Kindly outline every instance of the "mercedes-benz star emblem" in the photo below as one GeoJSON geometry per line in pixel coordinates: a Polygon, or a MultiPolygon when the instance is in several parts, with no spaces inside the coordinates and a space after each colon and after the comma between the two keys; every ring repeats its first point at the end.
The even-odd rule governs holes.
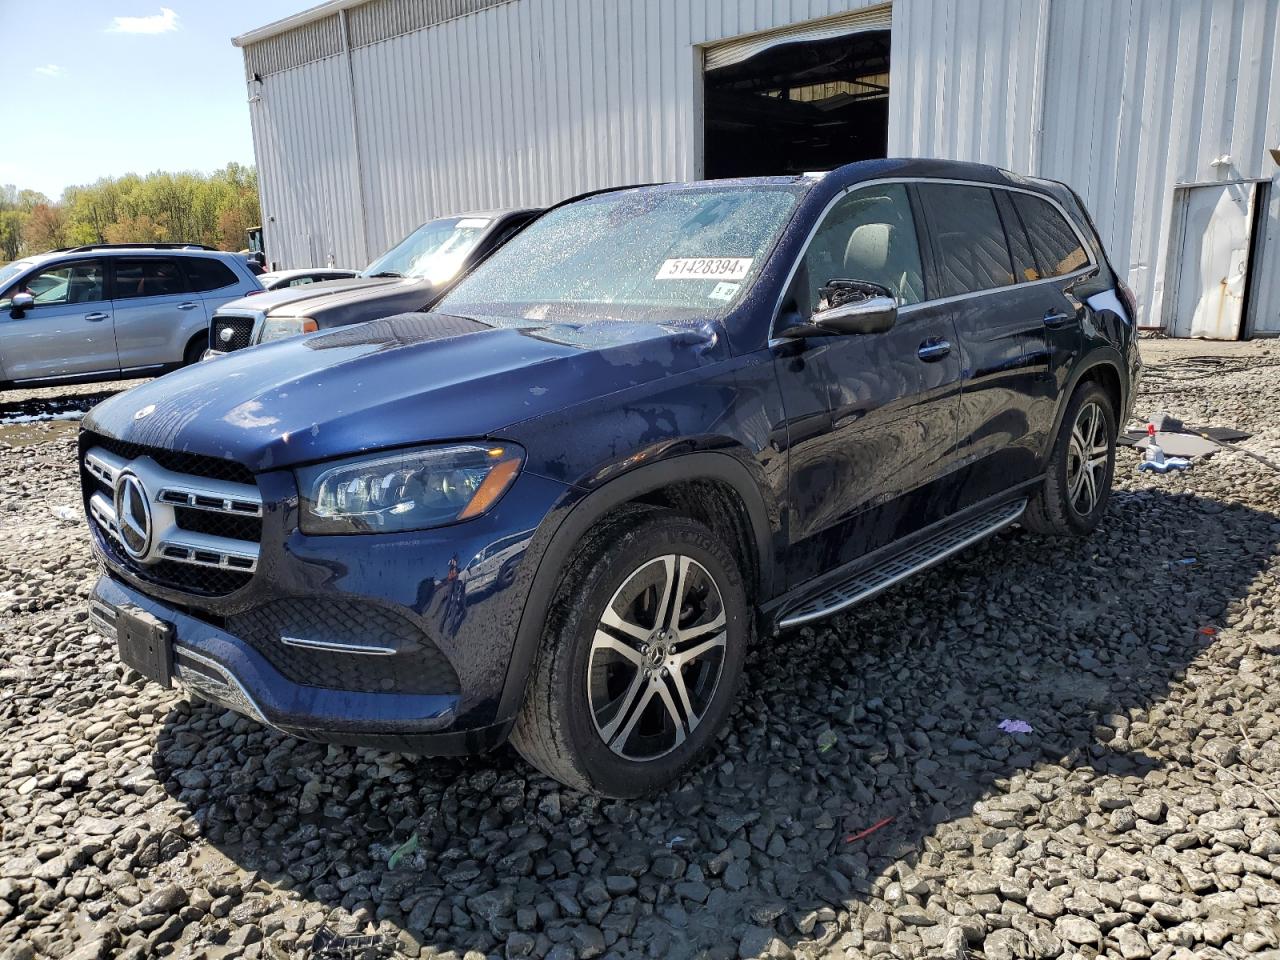
{"type": "Polygon", "coordinates": [[[137,476],[126,470],[117,476],[114,489],[114,506],[119,530],[125,550],[134,558],[140,560],[146,556],[151,545],[152,527],[151,509],[145,489],[137,476]]]}
{"type": "Polygon", "coordinates": [[[219,333],[219,338],[222,343],[229,343],[235,335],[235,330],[231,327],[223,327],[219,333]]]}
{"type": "Polygon", "coordinates": [[[156,409],[155,404],[149,404],[140,408],[134,413],[133,418],[135,420],[140,420],[152,414],[156,409]]]}

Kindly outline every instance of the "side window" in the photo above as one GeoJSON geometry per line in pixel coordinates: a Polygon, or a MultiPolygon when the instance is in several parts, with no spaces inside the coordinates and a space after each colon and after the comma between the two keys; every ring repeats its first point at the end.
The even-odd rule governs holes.
{"type": "Polygon", "coordinates": [[[810,316],[818,303],[818,290],[832,279],[864,280],[880,284],[892,291],[903,305],[920,302],[924,296],[923,274],[914,220],[906,189],[902,184],[882,184],[856,190],[838,201],[817,230],[805,254],[797,274],[795,291],[796,305],[804,316],[810,316]]]}
{"type": "Polygon", "coordinates": [[[210,257],[186,257],[182,262],[192,292],[205,292],[236,284],[238,279],[234,272],[223,263],[210,257]]]}
{"type": "Polygon", "coordinates": [[[1041,279],[1041,274],[1024,227],[1013,205],[1012,192],[1005,190],[993,190],[1012,256],[1015,277],[1018,282],[1028,282],[1041,279]]]}
{"type": "Polygon", "coordinates": [[[1058,211],[1047,201],[1025,194],[1013,194],[1013,201],[1025,227],[1043,275],[1049,277],[1065,275],[1086,266],[1089,258],[1076,233],[1058,211]]]}
{"type": "Polygon", "coordinates": [[[128,259],[122,258],[114,261],[115,273],[113,299],[117,300],[178,294],[186,291],[186,284],[176,261],[157,258],[128,259]]]}
{"type": "Polygon", "coordinates": [[[27,292],[33,295],[37,306],[96,302],[104,299],[104,270],[102,261],[77,261],[70,263],[56,264],[33,273],[6,292],[5,299],[9,300],[16,292],[27,292]]]}
{"type": "Polygon", "coordinates": [[[315,282],[314,278],[308,275],[304,275],[293,279],[288,284],[289,287],[296,287],[309,285],[315,282]]]}
{"type": "Polygon", "coordinates": [[[1010,255],[992,191],[986,187],[930,183],[918,185],[919,195],[927,212],[942,288],[937,295],[946,297],[996,288],[1012,284],[1014,277],[1010,255]]]}

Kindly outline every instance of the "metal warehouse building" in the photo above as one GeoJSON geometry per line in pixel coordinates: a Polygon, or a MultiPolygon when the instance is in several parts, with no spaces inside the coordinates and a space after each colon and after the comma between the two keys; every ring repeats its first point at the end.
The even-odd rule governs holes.
{"type": "Polygon", "coordinates": [[[282,266],[364,263],[432,216],[493,207],[550,203],[593,188],[636,182],[820,170],[849,160],[910,154],[972,160],[1068,182],[1085,198],[1116,265],[1139,297],[1142,323],[1180,335],[1231,337],[1280,333],[1280,0],[706,0],[335,0],[234,39],[243,50],[269,257],[282,266]]]}

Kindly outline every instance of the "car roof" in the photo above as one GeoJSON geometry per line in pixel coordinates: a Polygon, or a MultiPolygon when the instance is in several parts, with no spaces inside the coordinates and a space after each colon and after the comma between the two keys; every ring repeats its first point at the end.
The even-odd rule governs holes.
{"type": "Polygon", "coordinates": [[[988,164],[930,158],[887,158],[854,162],[823,171],[799,174],[747,177],[634,185],[590,194],[578,199],[587,199],[604,194],[638,190],[673,191],[696,189],[831,183],[847,184],[889,178],[960,180],[996,185],[1015,186],[1057,196],[1067,187],[1059,182],[1022,175],[988,164]]]}
{"type": "Polygon", "coordinates": [[[22,262],[37,266],[55,259],[93,259],[106,257],[170,257],[174,255],[204,257],[222,260],[235,259],[244,260],[244,255],[234,252],[207,249],[196,247],[115,247],[107,245],[87,249],[75,248],[61,248],[28,255],[18,258],[13,262],[22,262]]]}

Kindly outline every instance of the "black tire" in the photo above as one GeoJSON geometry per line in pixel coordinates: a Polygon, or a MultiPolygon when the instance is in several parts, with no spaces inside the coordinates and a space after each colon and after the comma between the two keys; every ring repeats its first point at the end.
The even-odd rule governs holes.
{"type": "Polygon", "coordinates": [[[1022,518],[1023,525],[1035,533],[1084,536],[1094,531],[1105,513],[1114,474],[1117,428],[1115,412],[1107,392],[1096,382],[1086,382],[1078,387],[1068,403],[1047,467],[1044,482],[1030,502],[1022,518]],[[1079,460],[1078,443],[1073,447],[1073,433],[1089,416],[1089,407],[1096,409],[1099,417],[1097,428],[1106,441],[1105,461],[1092,471],[1092,481],[1097,492],[1089,509],[1083,509],[1091,502],[1081,487],[1081,495],[1073,495],[1073,480],[1079,460]]]}
{"type": "Polygon", "coordinates": [[[208,331],[206,330],[203,334],[193,337],[185,348],[183,360],[183,365],[188,366],[198,362],[201,358],[208,345],[208,331]]]}
{"type": "Polygon", "coordinates": [[[563,574],[549,613],[511,740],[523,757],[545,774],[573,788],[617,798],[643,797],[675,779],[713,745],[734,703],[753,623],[739,565],[731,550],[704,525],[671,511],[629,508],[596,526],[583,538],[563,574]],[[648,642],[624,639],[632,652],[625,658],[594,646],[607,608],[627,610],[630,625],[656,631],[648,642]],[[682,571],[672,583],[689,582],[682,590],[674,641],[666,632],[660,633],[658,587],[632,587],[650,577],[665,580],[668,570],[682,571]],[[674,658],[719,641],[724,645],[683,667],[661,668],[661,658],[667,651],[674,658]],[[621,749],[652,749],[652,757],[628,757],[616,752],[603,737],[608,729],[621,749]],[[609,693],[616,672],[624,676],[616,696],[609,693]],[[674,744],[663,754],[662,731],[668,730],[674,744]],[[627,606],[625,589],[639,589],[634,604],[627,606]],[[645,649],[640,665],[628,658],[645,649]],[[713,681],[709,679],[715,659],[720,670],[713,681]],[[655,611],[650,625],[643,613],[655,611]],[[716,627],[722,612],[725,626],[716,627]],[[666,566],[673,556],[678,567],[666,566]]]}

